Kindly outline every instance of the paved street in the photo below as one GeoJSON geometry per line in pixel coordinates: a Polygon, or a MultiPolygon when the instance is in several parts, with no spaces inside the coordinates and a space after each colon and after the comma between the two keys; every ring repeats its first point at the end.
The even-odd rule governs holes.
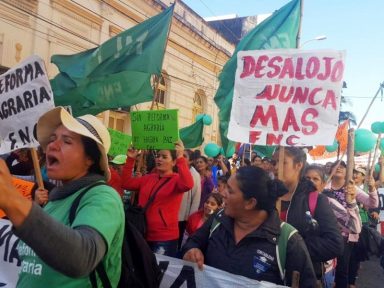
{"type": "Polygon", "coordinates": [[[380,266],[379,259],[380,258],[373,257],[372,256],[370,261],[362,262],[358,281],[357,279],[356,287],[359,288],[369,288],[384,287],[384,269],[380,266]]]}

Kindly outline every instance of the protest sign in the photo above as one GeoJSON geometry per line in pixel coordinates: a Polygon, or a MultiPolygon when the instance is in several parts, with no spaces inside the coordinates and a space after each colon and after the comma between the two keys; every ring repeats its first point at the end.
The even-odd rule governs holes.
{"type": "Polygon", "coordinates": [[[16,177],[12,177],[12,183],[17,189],[21,194],[23,196],[27,198],[31,198],[31,195],[32,189],[35,184],[35,183],[21,179],[16,177]]]}
{"type": "Polygon", "coordinates": [[[228,138],[234,141],[262,145],[302,146],[319,145],[332,145],[338,125],[338,121],[344,65],[345,51],[317,50],[306,51],[295,49],[260,50],[240,51],[237,57],[237,66],[233,100],[228,134],[228,138]]]}
{"type": "Polygon", "coordinates": [[[36,125],[37,121],[42,114],[54,107],[53,95],[45,68],[43,60],[37,56],[32,56],[0,76],[0,117],[1,121],[0,132],[0,154],[5,154],[17,149],[35,147],[39,146],[36,136],[36,125]]]}
{"type": "Polygon", "coordinates": [[[173,109],[171,110],[159,110],[139,111],[131,112],[132,144],[137,149],[174,149],[174,143],[179,139],[178,120],[178,110],[173,109]]]}
{"type": "Polygon", "coordinates": [[[202,271],[198,269],[196,264],[186,261],[158,254],[155,254],[159,265],[161,269],[164,273],[161,281],[160,288],[177,287],[186,287],[190,288],[201,287],[219,287],[226,288],[239,287],[270,288],[287,287],[285,286],[277,285],[273,283],[261,281],[262,282],[238,275],[230,273],[205,265],[202,271]]]}
{"type": "MultiPolygon", "coordinates": [[[[34,182],[27,181],[16,177],[12,177],[12,183],[20,193],[20,194],[26,198],[31,199],[31,196],[32,190],[35,184],[34,182]]],[[[5,215],[4,211],[0,209],[0,218],[4,217],[5,215]]]]}
{"type": "Polygon", "coordinates": [[[126,134],[119,131],[108,128],[109,133],[111,138],[111,146],[108,155],[113,156],[113,157],[122,154],[126,155],[129,145],[130,145],[132,140],[132,136],[126,134]]]}
{"type": "Polygon", "coordinates": [[[0,276],[0,287],[4,287],[11,288],[16,287],[18,279],[18,274],[21,268],[21,262],[18,255],[17,249],[17,245],[20,239],[14,235],[12,231],[12,223],[8,220],[4,219],[0,219],[0,276]]]}

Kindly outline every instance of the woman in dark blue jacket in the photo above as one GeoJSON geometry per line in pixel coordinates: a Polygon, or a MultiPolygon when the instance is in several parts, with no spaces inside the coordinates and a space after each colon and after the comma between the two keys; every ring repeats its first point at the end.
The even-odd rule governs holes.
{"type": "MultiPolygon", "coordinates": [[[[310,193],[317,190],[312,182],[302,177],[302,172],[306,163],[306,155],[303,150],[297,147],[285,147],[283,181],[289,192],[280,198],[281,204],[280,219],[287,222],[296,228],[302,236],[305,242],[312,260],[318,280],[322,278],[323,271],[321,263],[335,258],[343,253],[343,239],[337,224],[337,221],[325,195],[320,194],[313,192],[317,195],[313,198],[316,202],[312,209],[310,207],[310,193]]],[[[278,156],[279,152],[277,150],[274,155],[274,160],[276,161],[275,172],[277,177],[278,156]]]]}
{"type": "Polygon", "coordinates": [[[277,244],[281,231],[280,227],[281,223],[275,209],[276,198],[286,193],[286,189],[279,180],[270,180],[268,175],[263,169],[252,166],[246,166],[241,168],[229,178],[225,195],[225,205],[224,212],[212,217],[192,236],[188,240],[183,249],[183,259],[197,263],[200,268],[205,264],[225,271],[261,281],[266,281],[278,284],[292,285],[293,270],[300,273],[300,287],[315,287],[316,279],[308,252],[302,238],[298,233],[294,233],[286,243],[286,266],[281,265],[285,271],[285,277],[281,277],[281,270],[278,265],[277,244]]]}

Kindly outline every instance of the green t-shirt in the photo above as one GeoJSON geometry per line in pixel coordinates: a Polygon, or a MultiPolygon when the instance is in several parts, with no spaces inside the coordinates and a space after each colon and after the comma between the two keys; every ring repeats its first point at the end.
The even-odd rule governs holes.
{"type": "MultiPolygon", "coordinates": [[[[101,185],[93,188],[83,196],[78,207],[76,217],[71,227],[82,226],[88,226],[98,231],[105,241],[107,245],[107,253],[103,259],[103,263],[112,287],[117,287],[121,271],[121,253],[124,230],[124,213],[121,199],[117,192],[112,188],[106,185],[101,185]]],[[[18,246],[19,253],[22,263],[17,287],[26,287],[30,288],[35,287],[92,287],[88,276],[81,278],[73,278],[66,276],[47,265],[36,255],[32,249],[23,242],[20,242],[18,246]]],[[[69,225],[69,211],[73,201],[82,190],[80,190],[64,199],[49,202],[43,209],[59,222],[69,225]]],[[[101,283],[98,279],[98,287],[102,287],[101,283]]],[[[57,243],[59,249],[60,243],[57,243]]]]}

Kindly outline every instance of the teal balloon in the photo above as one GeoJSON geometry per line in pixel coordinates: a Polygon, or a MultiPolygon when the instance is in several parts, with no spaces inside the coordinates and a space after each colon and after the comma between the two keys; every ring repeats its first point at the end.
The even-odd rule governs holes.
{"type": "Polygon", "coordinates": [[[334,152],[338,149],[338,145],[339,146],[337,141],[335,139],[334,142],[332,145],[325,146],[326,151],[329,152],[334,152]]]}
{"type": "Polygon", "coordinates": [[[375,172],[378,173],[380,172],[380,166],[377,162],[374,167],[375,168],[375,172]]]}
{"type": "Polygon", "coordinates": [[[366,129],[357,129],[355,132],[355,137],[354,148],[355,152],[367,152],[371,151],[374,147],[376,142],[376,137],[370,130],[366,129]]]}
{"type": "Polygon", "coordinates": [[[220,148],[217,144],[213,143],[208,143],[204,148],[204,153],[209,157],[216,157],[220,152],[220,148]]]}
{"type": "Polygon", "coordinates": [[[195,121],[197,122],[202,119],[203,119],[203,118],[205,114],[198,114],[197,116],[196,114],[195,121]]]}
{"type": "Polygon", "coordinates": [[[208,126],[212,124],[212,117],[209,115],[205,114],[203,117],[203,121],[204,125],[207,125],[208,126]]]}
{"type": "Polygon", "coordinates": [[[382,130],[383,122],[375,122],[371,124],[371,131],[376,134],[382,133],[383,132],[382,130]]]}
{"type": "Polygon", "coordinates": [[[382,139],[381,138],[380,143],[379,149],[382,151],[384,151],[384,139],[382,139]]]}

